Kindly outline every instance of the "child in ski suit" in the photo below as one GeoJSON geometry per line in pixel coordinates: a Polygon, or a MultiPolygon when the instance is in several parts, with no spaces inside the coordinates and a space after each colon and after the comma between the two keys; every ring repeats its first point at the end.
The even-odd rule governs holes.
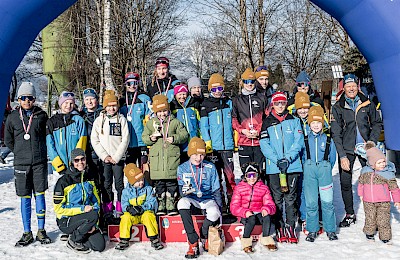
{"type": "Polygon", "coordinates": [[[175,99],[170,102],[171,110],[172,114],[180,121],[184,124],[189,134],[189,140],[181,146],[181,163],[185,162],[189,159],[187,155],[188,143],[190,140],[192,138],[200,135],[200,116],[199,112],[200,106],[199,102],[194,98],[188,95],[188,87],[184,84],[180,84],[174,87],[174,95],[175,99]]]}
{"type": "Polygon", "coordinates": [[[176,178],[176,171],[179,165],[180,159],[180,145],[186,142],[188,138],[188,134],[184,125],[171,114],[168,101],[166,95],[157,95],[153,97],[153,110],[156,116],[148,121],[143,132],[142,137],[143,142],[150,147],[149,157],[150,161],[150,178],[154,181],[156,194],[158,201],[158,206],[157,215],[174,215],[178,214],[175,204],[178,197],[178,186],[176,178]]]}
{"type": "Polygon", "coordinates": [[[277,238],[279,242],[286,242],[297,243],[298,239],[295,230],[295,225],[297,218],[297,211],[296,207],[297,195],[297,182],[299,177],[302,172],[302,167],[300,159],[300,153],[304,145],[304,141],[303,134],[299,119],[289,114],[286,109],[287,102],[287,98],[285,94],[281,92],[277,92],[273,94],[271,101],[272,107],[271,112],[263,123],[260,138],[260,146],[263,153],[266,158],[266,170],[269,187],[275,202],[277,209],[274,219],[277,233],[277,238]],[[285,203],[286,217],[286,222],[283,218],[283,203],[285,203]]]}
{"type": "Polygon", "coordinates": [[[400,208],[400,190],[397,184],[395,174],[396,170],[394,164],[386,159],[385,155],[371,142],[367,142],[366,147],[366,152],[368,163],[368,165],[363,167],[359,177],[358,194],[363,202],[365,215],[365,224],[363,230],[368,240],[374,240],[374,236],[377,228],[379,233],[379,239],[384,243],[391,244],[392,234],[390,220],[390,201],[394,200],[396,208],[400,208]]]}
{"type": "Polygon", "coordinates": [[[305,151],[303,154],[303,162],[304,178],[303,182],[306,205],[306,221],[308,234],[305,241],[314,242],[320,229],[319,222],[319,210],[318,197],[320,197],[322,214],[323,228],[330,240],[337,240],[336,229],[336,220],[333,202],[333,188],[332,169],[336,160],[336,149],[332,139],[323,132],[324,114],[322,107],[318,106],[314,106],[310,108],[308,115],[308,121],[310,130],[305,137],[305,151]]]}
{"type": "Polygon", "coordinates": [[[189,160],[178,167],[177,176],[180,194],[182,198],[178,202],[178,208],[188,239],[189,249],[184,257],[189,258],[197,258],[199,255],[199,236],[194,228],[191,212],[191,207],[195,207],[206,211],[206,217],[200,231],[200,236],[204,250],[208,252],[208,231],[210,226],[215,226],[221,223],[221,210],[222,204],[220,186],[218,174],[214,164],[204,160],[206,152],[206,144],[201,138],[195,137],[190,140],[188,151],[189,160]]]}
{"type": "Polygon", "coordinates": [[[247,253],[253,253],[251,232],[252,232],[256,224],[262,224],[262,236],[260,239],[261,244],[265,246],[268,250],[273,251],[277,250],[274,239],[270,236],[271,222],[271,215],[274,215],[276,211],[276,207],[271,195],[268,187],[264,184],[260,178],[260,172],[259,165],[253,162],[242,164],[242,171],[243,173],[242,180],[235,188],[230,206],[232,214],[235,216],[240,217],[244,227],[243,237],[241,239],[242,248],[247,253]]]}
{"type": "Polygon", "coordinates": [[[123,171],[125,155],[129,142],[130,137],[128,127],[127,121],[123,115],[118,112],[119,107],[117,98],[114,92],[115,91],[107,90],[103,99],[103,107],[106,109],[95,119],[91,134],[91,142],[94,150],[103,162],[104,168],[103,174],[104,182],[104,189],[102,192],[102,202],[103,212],[106,217],[112,215],[114,199],[114,194],[112,190],[113,178],[115,188],[117,191],[117,200],[115,210],[116,208],[117,215],[122,215],[121,199],[124,186],[123,175],[123,171]]]}
{"type": "Polygon", "coordinates": [[[224,89],[225,85],[223,76],[217,73],[211,75],[208,84],[208,89],[211,95],[202,102],[200,114],[201,117],[200,122],[201,135],[206,144],[207,150],[207,156],[208,160],[215,164],[219,174],[219,179],[221,182],[221,187],[223,207],[222,212],[224,214],[229,214],[229,206],[233,192],[234,187],[236,186],[234,172],[234,164],[233,159],[234,145],[232,119],[232,102],[230,98],[224,95],[224,89]],[[226,190],[227,203],[225,199],[225,194],[222,185],[222,174],[224,174],[226,190]]]}
{"type": "Polygon", "coordinates": [[[155,196],[153,196],[153,188],[145,181],[143,172],[134,164],[130,162],[124,169],[124,173],[128,180],[128,183],[123,191],[122,198],[122,206],[124,214],[121,216],[120,229],[120,243],[114,248],[118,250],[123,250],[128,248],[131,234],[131,226],[142,222],[146,228],[146,233],[151,242],[151,246],[157,250],[163,249],[163,246],[158,238],[158,227],[155,212],[157,209],[157,202],[155,196]]]}

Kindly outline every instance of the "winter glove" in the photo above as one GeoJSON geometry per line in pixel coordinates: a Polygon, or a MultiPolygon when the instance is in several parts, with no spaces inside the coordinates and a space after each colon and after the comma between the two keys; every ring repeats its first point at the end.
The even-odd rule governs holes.
{"type": "Polygon", "coordinates": [[[213,152],[211,140],[207,141],[205,141],[206,147],[206,153],[209,154],[207,153],[212,153],[213,152]]]}
{"type": "Polygon", "coordinates": [[[142,207],[140,206],[135,206],[129,205],[126,209],[126,211],[130,213],[133,216],[139,215],[143,214],[144,211],[142,207]]]}
{"type": "Polygon", "coordinates": [[[286,173],[287,170],[289,166],[289,162],[288,159],[284,158],[282,159],[281,159],[277,161],[277,165],[279,169],[282,173],[286,173]]]}

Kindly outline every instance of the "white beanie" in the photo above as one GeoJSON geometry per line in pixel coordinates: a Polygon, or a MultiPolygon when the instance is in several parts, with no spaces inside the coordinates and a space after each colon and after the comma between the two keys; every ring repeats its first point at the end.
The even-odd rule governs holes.
{"type": "Polygon", "coordinates": [[[32,83],[30,82],[22,82],[18,90],[17,96],[18,98],[25,95],[36,97],[36,92],[34,87],[32,83]]]}
{"type": "Polygon", "coordinates": [[[199,78],[197,77],[192,77],[190,78],[189,78],[187,82],[188,84],[189,91],[190,91],[192,87],[196,86],[200,86],[201,88],[201,82],[199,78]]]}

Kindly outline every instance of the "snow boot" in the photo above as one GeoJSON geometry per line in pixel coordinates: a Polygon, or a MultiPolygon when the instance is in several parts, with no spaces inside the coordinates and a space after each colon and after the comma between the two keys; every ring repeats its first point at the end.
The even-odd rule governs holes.
{"type": "Polygon", "coordinates": [[[166,215],[166,202],[165,193],[163,193],[157,197],[158,203],[158,207],[156,215],[159,216],[166,215]]]}
{"type": "Polygon", "coordinates": [[[375,240],[375,239],[374,235],[370,235],[366,234],[366,237],[368,241],[374,242],[375,240]]]}
{"type": "Polygon", "coordinates": [[[61,234],[60,239],[60,241],[68,241],[69,235],[70,234],[61,234]]]}
{"type": "Polygon", "coordinates": [[[122,206],[120,201],[117,201],[116,204],[116,217],[119,218],[123,215],[122,206]]]}
{"type": "Polygon", "coordinates": [[[77,253],[86,254],[91,252],[91,249],[85,246],[83,243],[79,242],[75,242],[70,239],[72,238],[69,238],[67,242],[67,247],[76,252],[77,253]]]}
{"type": "Polygon", "coordinates": [[[391,240],[381,240],[384,244],[388,245],[392,245],[393,244],[391,240]]]}
{"type": "Polygon", "coordinates": [[[243,238],[242,236],[241,240],[241,244],[242,248],[245,253],[253,253],[254,251],[252,245],[253,240],[250,236],[250,238],[243,238]]]}
{"type": "Polygon", "coordinates": [[[23,247],[28,245],[34,242],[34,240],[32,232],[31,231],[29,232],[24,232],[21,238],[15,245],[17,247],[23,247]]]}
{"type": "Polygon", "coordinates": [[[208,252],[208,239],[201,239],[202,245],[203,250],[206,252],[208,252]]]}
{"type": "Polygon", "coordinates": [[[38,230],[36,238],[37,242],[38,241],[42,244],[49,244],[53,242],[47,234],[45,230],[44,229],[42,230],[38,230]]]}
{"type": "Polygon", "coordinates": [[[328,237],[330,241],[337,240],[338,240],[338,238],[335,232],[327,232],[327,237],[328,237]]]}
{"type": "Polygon", "coordinates": [[[120,239],[120,241],[115,247],[116,250],[124,250],[128,248],[129,246],[129,240],[127,239],[120,239]]]}
{"type": "Polygon", "coordinates": [[[198,241],[192,244],[189,242],[188,241],[189,246],[189,250],[187,252],[185,256],[185,258],[192,259],[197,258],[199,255],[199,243],[198,241]]]}
{"type": "Polygon", "coordinates": [[[268,237],[261,237],[260,239],[260,243],[264,246],[270,251],[273,252],[273,251],[277,251],[278,248],[277,247],[274,240],[271,236],[266,236],[268,237]]]}
{"type": "Polygon", "coordinates": [[[317,232],[309,232],[305,240],[309,242],[314,242],[317,236],[317,232]]]}
{"type": "Polygon", "coordinates": [[[156,250],[160,250],[164,248],[164,246],[163,246],[158,238],[153,238],[155,239],[151,239],[151,247],[152,247],[156,250]]]}
{"type": "Polygon", "coordinates": [[[288,242],[297,244],[298,242],[298,238],[296,232],[294,228],[290,226],[289,226],[285,228],[287,234],[287,238],[288,242]]]}
{"type": "Polygon", "coordinates": [[[180,214],[176,208],[176,204],[175,203],[177,194],[171,195],[168,191],[166,194],[166,199],[165,206],[166,204],[167,215],[172,216],[180,214]]]}
{"type": "Polygon", "coordinates": [[[276,234],[277,242],[281,243],[288,242],[288,238],[284,229],[282,228],[280,228],[280,229],[276,231],[276,234]]]}
{"type": "Polygon", "coordinates": [[[354,214],[346,214],[346,215],[342,221],[341,223],[340,221],[339,227],[348,227],[352,224],[355,224],[356,222],[356,215],[354,214]]]}

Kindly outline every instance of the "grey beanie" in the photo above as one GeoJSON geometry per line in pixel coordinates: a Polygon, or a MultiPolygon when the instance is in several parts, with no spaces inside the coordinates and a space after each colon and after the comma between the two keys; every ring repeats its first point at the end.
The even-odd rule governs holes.
{"type": "Polygon", "coordinates": [[[190,78],[189,78],[187,82],[188,84],[189,91],[190,91],[192,87],[196,86],[200,86],[201,88],[201,82],[199,78],[197,77],[192,77],[190,78]]]}
{"type": "Polygon", "coordinates": [[[25,95],[29,96],[30,95],[34,97],[36,97],[36,92],[34,87],[32,83],[30,82],[22,82],[18,90],[17,95],[18,98],[25,95]]]}
{"type": "Polygon", "coordinates": [[[80,148],[75,148],[75,149],[71,151],[71,161],[73,161],[76,157],[81,156],[86,157],[85,152],[80,148]]]}

